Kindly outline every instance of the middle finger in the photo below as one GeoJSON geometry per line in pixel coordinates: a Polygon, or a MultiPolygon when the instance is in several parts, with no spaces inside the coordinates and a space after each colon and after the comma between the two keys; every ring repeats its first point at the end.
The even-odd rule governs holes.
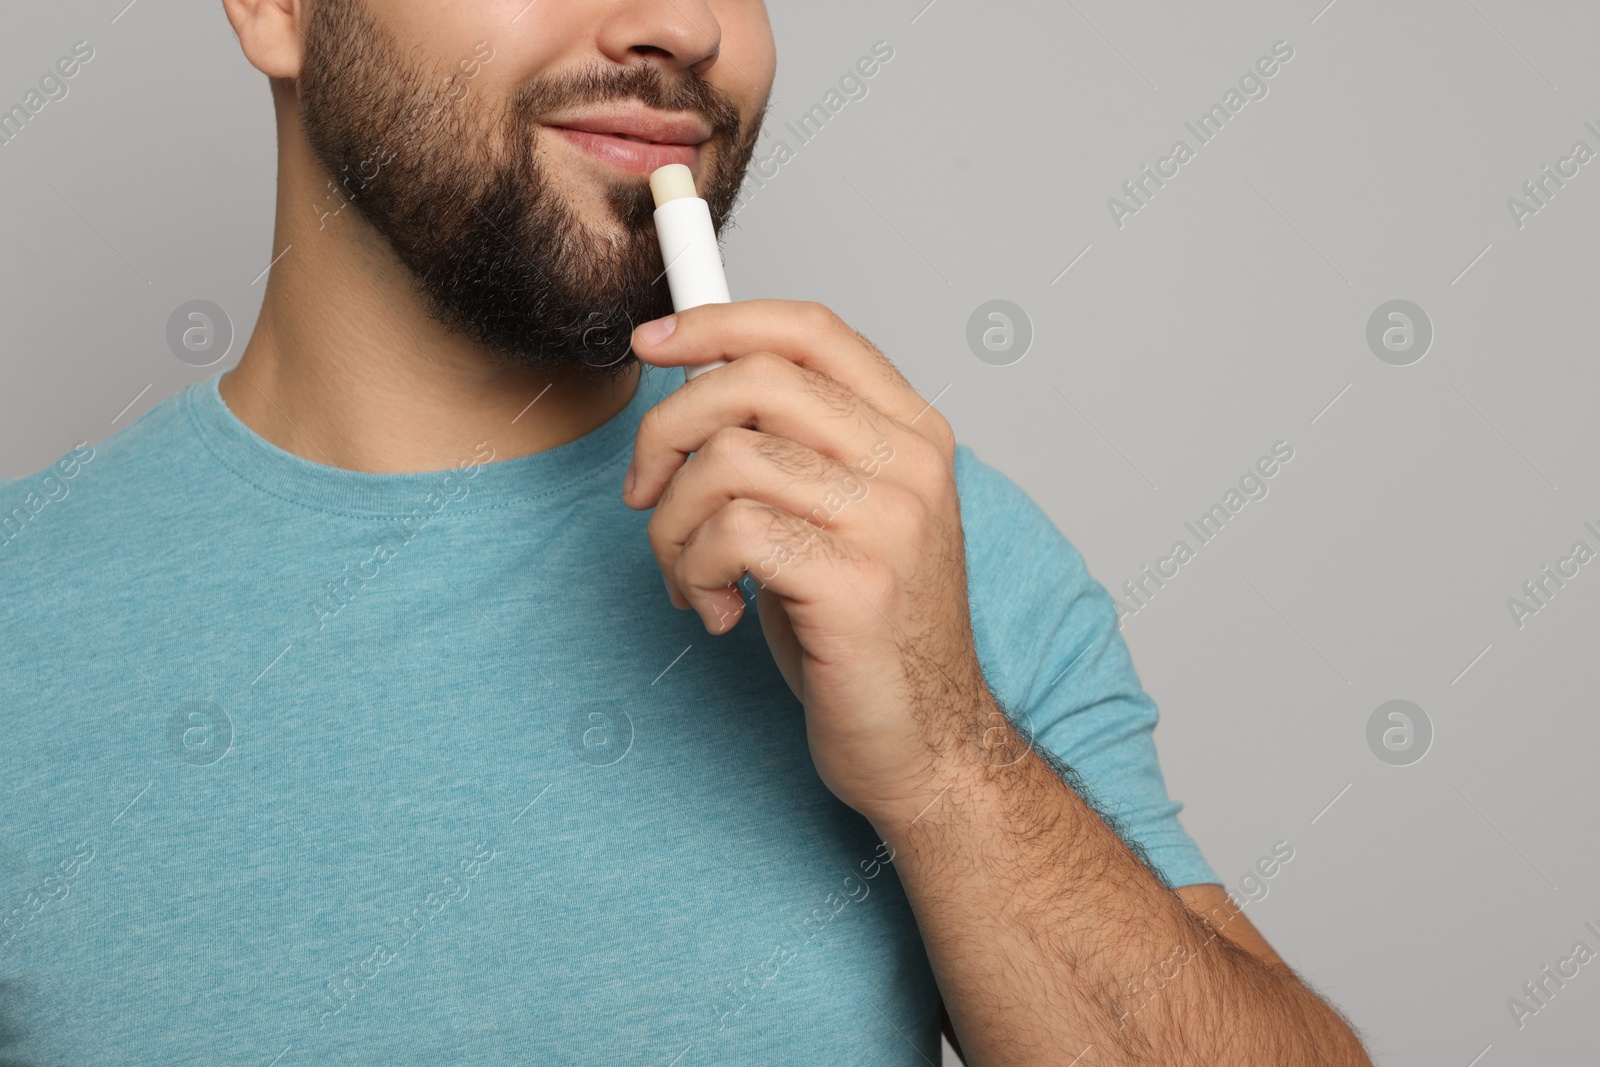
{"type": "Polygon", "coordinates": [[[690,455],[705,447],[720,429],[744,427],[793,441],[847,466],[874,454],[874,445],[900,438],[896,423],[829,377],[800,367],[776,354],[756,352],[708,374],[692,378],[643,415],[636,435],[633,456],[635,482],[624,501],[638,510],[654,506],[664,486],[690,455]]]}
{"type": "Polygon", "coordinates": [[[741,427],[719,429],[709,447],[696,452],[674,475],[662,493],[647,528],[654,553],[671,589],[675,564],[692,532],[729,502],[740,498],[758,501],[804,519],[818,527],[830,528],[848,511],[858,525],[869,521],[865,511],[851,507],[866,499],[872,475],[846,465],[795,442],[741,427]]]}

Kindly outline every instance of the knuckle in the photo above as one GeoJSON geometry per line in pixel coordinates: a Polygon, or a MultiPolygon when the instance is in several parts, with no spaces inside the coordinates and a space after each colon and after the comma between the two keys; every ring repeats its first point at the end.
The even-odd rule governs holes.
{"type": "Polygon", "coordinates": [[[664,512],[659,503],[652,511],[646,525],[647,537],[653,546],[659,547],[664,539],[667,520],[663,518],[664,512]]]}
{"type": "Polygon", "coordinates": [[[842,322],[827,305],[817,301],[804,301],[800,309],[802,323],[808,330],[818,333],[825,333],[837,328],[842,322]]]}
{"type": "Polygon", "coordinates": [[[900,543],[910,543],[911,539],[926,530],[929,518],[929,509],[921,497],[914,493],[896,488],[892,488],[883,493],[879,506],[879,519],[900,543]]]}
{"type": "Polygon", "coordinates": [[[890,566],[878,560],[861,560],[852,568],[855,573],[852,583],[873,608],[891,615],[897,597],[898,577],[890,566]]]}
{"type": "Polygon", "coordinates": [[[747,367],[749,373],[763,383],[772,383],[784,376],[787,371],[793,369],[793,363],[776,353],[766,350],[760,350],[744,356],[739,362],[747,367]]]}
{"type": "Polygon", "coordinates": [[[719,512],[717,518],[722,529],[736,542],[741,543],[757,541],[763,538],[770,539],[775,533],[776,517],[769,509],[755,500],[741,497],[732,501],[719,512]]]}
{"type": "Polygon", "coordinates": [[[942,445],[921,435],[912,435],[897,445],[895,463],[912,478],[919,482],[942,477],[951,466],[951,462],[942,445]]]}
{"type": "MultiPolygon", "coordinates": [[[[695,527],[687,532],[675,558],[670,560],[671,571],[675,577],[679,576],[681,570],[686,563],[697,556],[699,543],[703,537],[707,535],[707,527],[711,524],[707,523],[695,527]]],[[[657,554],[660,559],[667,560],[668,555],[657,548],[657,554]]]]}
{"type": "Polygon", "coordinates": [[[707,440],[706,447],[719,457],[731,463],[735,462],[734,457],[749,451],[751,431],[736,426],[723,426],[714,431],[707,440]]]}
{"type": "Polygon", "coordinates": [[[643,446],[651,444],[659,437],[664,429],[664,420],[668,412],[664,404],[658,403],[647,410],[642,417],[636,432],[636,454],[643,450],[643,446]]]}
{"type": "Polygon", "coordinates": [[[955,432],[948,420],[942,415],[930,409],[930,414],[936,416],[929,426],[935,441],[946,456],[953,459],[957,444],[957,440],[955,432]]]}

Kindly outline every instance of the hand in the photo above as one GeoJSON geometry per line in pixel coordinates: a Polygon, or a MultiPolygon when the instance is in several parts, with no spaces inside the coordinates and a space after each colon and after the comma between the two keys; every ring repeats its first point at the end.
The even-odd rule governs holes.
{"type": "Polygon", "coordinates": [[[822,780],[840,799],[873,821],[914,818],[967,756],[996,708],[982,678],[972,635],[962,534],[954,471],[955,437],[948,423],[874,346],[821,304],[760,299],[698,307],[637,327],[631,341],[640,360],[663,366],[729,361],[690,380],[643,415],[623,496],[633,509],[653,508],[648,535],[675,606],[696,610],[710,633],[726,633],[744,616],[745,596],[736,584],[748,571],[757,586],[756,603],[765,638],[788,685],[804,707],[809,749],[822,780]]]}

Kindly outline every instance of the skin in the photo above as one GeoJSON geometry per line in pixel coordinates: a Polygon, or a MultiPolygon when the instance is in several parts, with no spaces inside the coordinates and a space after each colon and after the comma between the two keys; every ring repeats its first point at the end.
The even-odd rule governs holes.
{"type": "MultiPolygon", "coordinates": [[[[644,415],[623,491],[628,506],[652,510],[648,535],[674,605],[697,612],[711,634],[727,633],[753,605],[777,665],[804,709],[810,754],[826,786],[869,821],[891,848],[944,998],[945,1030],[970,1064],[1136,1064],[1370,1065],[1349,1025],[1296,977],[1217,884],[1167,888],[1071,786],[1071,770],[1049,764],[1012,731],[979,669],[971,626],[950,425],[873,345],[820,304],[760,299],[694,309],[633,329],[633,356],[661,367],[729,361],[687,383],[644,415]],[[759,588],[751,602],[733,582],[749,572],[759,588]],[[843,491],[850,502],[805,517],[843,491]]],[[[329,223],[315,208],[330,178],[304,135],[297,96],[309,9],[302,0],[223,0],[247,59],[271,79],[280,146],[273,266],[257,326],[238,366],[221,381],[223,400],[248,427],[279,447],[313,461],[364,472],[446,470],[487,437],[502,460],[555,447],[593,430],[626,405],[639,381],[634,361],[603,377],[560,366],[528,367],[439,323],[393,248],[354,211],[329,223]]],[[[757,0],[383,0],[382,22],[397,41],[444,66],[489,40],[496,55],[472,80],[479,102],[504,103],[525,80],[593,63],[657,65],[667,76],[705,78],[759,126],[777,60],[766,8],[757,0]]],[[[614,171],[552,138],[540,148],[555,192],[598,235],[615,232],[614,171]]]]}
{"type": "MultiPolygon", "coordinates": [[[[640,378],[635,360],[597,382],[574,357],[572,371],[523,367],[437,321],[414,291],[414,278],[389,244],[351,208],[327,217],[338,201],[302,125],[299,86],[311,9],[303,0],[223,0],[245,57],[270,79],[279,143],[275,226],[265,293],[257,324],[237,367],[222,378],[219,392],[236,415],[264,438],[283,449],[327,465],[381,473],[431,471],[453,466],[487,438],[501,459],[549,449],[580,437],[624,408],[640,378]]],[[[639,0],[629,3],[482,0],[446,5],[433,0],[368,0],[406,56],[445,72],[485,41],[494,58],[477,69],[454,113],[505,107],[516,90],[536,78],[572,77],[583,67],[655,65],[670,77],[700,76],[735,103],[747,124],[755,123],[770,90],[777,57],[765,9],[759,0],[736,0],[711,6],[696,0],[639,0]]],[[[537,148],[556,192],[600,244],[625,232],[606,199],[620,175],[553,135],[537,148]]],[[[709,143],[695,177],[704,178],[714,157],[731,146],[709,143]]]]}

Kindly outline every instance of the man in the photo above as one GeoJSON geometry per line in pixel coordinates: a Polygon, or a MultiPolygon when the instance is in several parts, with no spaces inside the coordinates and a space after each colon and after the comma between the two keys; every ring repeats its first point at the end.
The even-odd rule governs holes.
{"type": "Polygon", "coordinates": [[[113,437],[0,487],[8,637],[0,654],[11,711],[0,761],[5,905],[0,964],[6,1059],[32,1063],[919,1063],[936,1058],[941,1023],[971,1064],[1368,1064],[1349,1026],[1288,969],[1229,898],[1175,816],[1151,742],[1157,712],[1134,675],[1109,596],[1023,491],[979,461],[873,345],[817,304],[755,300],[670,315],[645,176],[664,161],[688,162],[720,225],[731,208],[765,111],[776,51],[761,0],[223,0],[246,57],[271,80],[281,146],[274,262],[257,326],[235,370],[186,388],[113,437]],[[719,359],[728,363],[685,383],[682,368],[719,359]]]}

